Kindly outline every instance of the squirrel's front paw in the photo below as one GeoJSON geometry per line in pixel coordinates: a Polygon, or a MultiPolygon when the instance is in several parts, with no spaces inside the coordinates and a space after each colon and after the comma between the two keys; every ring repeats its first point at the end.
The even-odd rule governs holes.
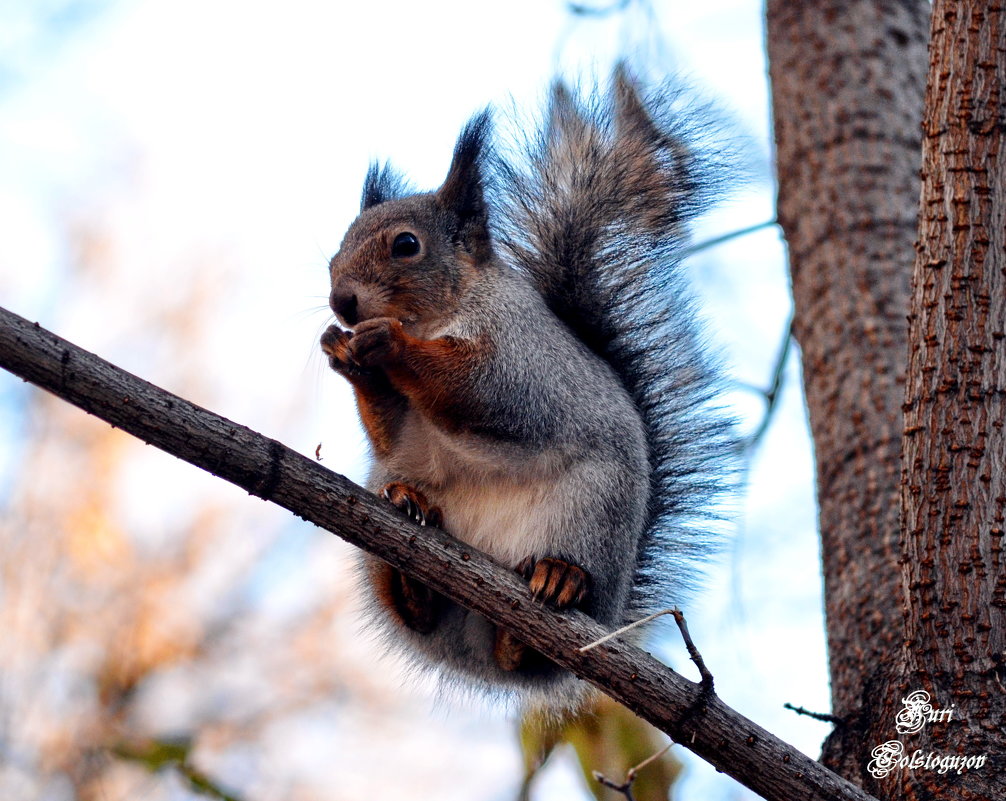
{"type": "Polygon", "coordinates": [[[349,344],[352,335],[333,324],[322,335],[320,339],[321,350],[329,357],[330,366],[333,370],[346,375],[353,375],[361,372],[359,365],[354,362],[349,351],[349,344]]]}
{"type": "Polygon", "coordinates": [[[404,334],[401,321],[391,318],[375,318],[364,321],[357,325],[348,343],[348,351],[351,358],[355,363],[363,367],[378,367],[400,356],[404,343],[404,334]]]}
{"type": "Polygon", "coordinates": [[[382,491],[383,496],[413,521],[422,526],[442,527],[442,512],[438,506],[431,505],[423,493],[413,487],[400,482],[394,482],[386,485],[382,491]]]}
{"type": "Polygon", "coordinates": [[[516,569],[528,582],[534,599],[552,604],[560,609],[581,605],[586,599],[589,593],[590,577],[587,571],[580,567],[556,558],[547,557],[539,559],[529,556],[520,563],[516,569]]]}

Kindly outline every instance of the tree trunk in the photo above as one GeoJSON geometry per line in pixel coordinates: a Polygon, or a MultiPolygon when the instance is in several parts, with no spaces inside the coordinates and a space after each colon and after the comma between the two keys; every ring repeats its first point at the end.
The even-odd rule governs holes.
{"type": "Polygon", "coordinates": [[[936,0],[933,10],[931,57],[923,130],[921,219],[909,327],[910,348],[906,390],[904,470],[901,494],[903,513],[903,581],[908,601],[903,691],[928,691],[932,706],[952,710],[950,721],[928,722],[918,734],[900,737],[904,750],[962,757],[988,755],[992,761],[982,769],[944,775],[925,770],[893,772],[894,786],[882,785],[890,798],[980,800],[1006,797],[1006,783],[998,768],[1006,747],[1006,569],[1002,551],[1006,511],[1006,153],[1006,13],[1002,4],[975,0],[936,0]]]}
{"type": "Polygon", "coordinates": [[[794,331],[802,351],[806,395],[816,455],[833,713],[845,721],[826,742],[822,760],[855,783],[864,784],[871,743],[869,724],[901,648],[903,627],[898,511],[903,398],[911,260],[918,207],[919,121],[921,116],[928,35],[929,3],[888,0],[768,0],[767,24],[779,181],[778,216],[789,244],[795,308],[794,331]]]}

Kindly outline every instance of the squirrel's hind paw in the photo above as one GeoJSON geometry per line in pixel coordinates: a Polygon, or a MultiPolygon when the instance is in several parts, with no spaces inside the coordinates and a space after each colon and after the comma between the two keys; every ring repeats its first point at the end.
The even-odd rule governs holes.
{"type": "Polygon", "coordinates": [[[560,609],[581,605],[589,595],[590,577],[587,571],[580,567],[557,558],[545,557],[537,560],[530,555],[515,568],[528,582],[534,599],[551,604],[560,609]]]}
{"type": "MultiPolygon", "coordinates": [[[[534,599],[548,603],[560,609],[581,605],[589,595],[590,577],[587,570],[557,558],[549,557],[538,559],[529,555],[514,568],[528,583],[534,599]]],[[[545,657],[522,641],[518,636],[503,628],[497,628],[494,648],[494,660],[503,671],[532,670],[539,669],[550,663],[545,657]]]]}
{"type": "MultiPolygon", "coordinates": [[[[439,621],[444,603],[443,597],[429,587],[391,567],[387,576],[387,594],[392,607],[407,627],[422,634],[429,634],[435,629],[439,621]]],[[[382,493],[385,498],[413,521],[422,526],[442,527],[442,514],[439,507],[431,505],[423,493],[413,487],[400,482],[393,482],[384,486],[382,493]]]]}

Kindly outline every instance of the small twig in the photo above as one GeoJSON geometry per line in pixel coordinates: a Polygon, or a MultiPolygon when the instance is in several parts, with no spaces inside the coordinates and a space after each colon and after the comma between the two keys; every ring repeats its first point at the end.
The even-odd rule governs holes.
{"type": "Polygon", "coordinates": [[[600,17],[624,11],[631,4],[632,0],[616,0],[611,5],[603,7],[595,7],[580,3],[571,2],[567,4],[568,9],[571,14],[579,16],[587,16],[600,17]]]}
{"type": "Polygon", "coordinates": [[[629,770],[626,775],[627,780],[634,780],[638,772],[654,761],[658,759],[670,750],[674,743],[670,742],[664,747],[629,770]]]}
{"type": "Polygon", "coordinates": [[[757,387],[747,386],[751,390],[763,396],[767,402],[763,417],[755,431],[740,443],[740,450],[745,453],[750,452],[761,440],[767,430],[777,408],[784,377],[785,368],[793,342],[793,319],[792,314],[786,326],[783,338],[779,348],[768,390],[763,390],[757,387]]]}
{"type": "Polygon", "coordinates": [[[690,636],[683,613],[678,608],[670,611],[677,624],[690,657],[698,669],[701,677],[700,683],[704,693],[712,694],[714,690],[714,680],[713,676],[705,664],[701,655],[690,636]]]}
{"type": "Polygon", "coordinates": [[[666,746],[628,770],[623,783],[617,783],[598,771],[593,771],[592,775],[600,784],[624,795],[628,801],[635,801],[631,789],[639,771],[668,752],[674,743],[670,741],[666,746]]]}
{"type": "Polygon", "coordinates": [[[685,249],[681,254],[681,258],[684,259],[702,251],[724,243],[733,239],[748,235],[757,231],[777,225],[777,220],[774,219],[753,225],[717,236],[701,242],[685,249]]]}
{"type": "Polygon", "coordinates": [[[586,652],[630,630],[653,620],[661,616],[669,614],[673,616],[677,624],[690,657],[700,671],[702,691],[712,693],[714,678],[706,666],[700,653],[691,638],[682,612],[676,608],[662,610],[620,628],[593,642],[579,648],[580,653],[586,652]]]}
{"type": "Polygon", "coordinates": [[[660,611],[626,625],[589,644],[578,648],[579,652],[584,653],[632,629],[642,625],[664,615],[672,614],[676,611],[672,609],[665,609],[660,611]]]}
{"type": "Polygon", "coordinates": [[[832,723],[836,725],[845,725],[845,721],[840,717],[825,713],[819,713],[807,710],[805,708],[795,706],[787,702],[783,707],[790,710],[800,715],[804,715],[820,721],[832,723]]]}
{"type": "Polygon", "coordinates": [[[165,740],[131,743],[119,743],[110,748],[111,752],[121,758],[141,765],[152,774],[172,768],[180,774],[196,794],[222,801],[242,801],[239,797],[224,789],[206,774],[194,767],[190,761],[192,742],[189,738],[175,741],[165,740]]]}
{"type": "Polygon", "coordinates": [[[592,775],[598,783],[624,795],[627,801],[635,801],[631,788],[633,782],[632,778],[621,784],[615,782],[599,772],[593,771],[592,775]]]}

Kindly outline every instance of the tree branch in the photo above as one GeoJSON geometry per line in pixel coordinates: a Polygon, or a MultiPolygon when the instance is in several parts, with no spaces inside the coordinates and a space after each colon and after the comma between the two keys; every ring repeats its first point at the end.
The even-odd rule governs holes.
{"type": "Polygon", "coordinates": [[[902,460],[902,408],[905,398],[911,259],[918,239],[920,127],[928,48],[930,3],[919,0],[766,0],[766,42],[770,65],[778,186],[777,218],[788,243],[794,305],[793,332],[800,349],[806,402],[815,455],[832,711],[848,723],[829,734],[821,758],[840,773],[889,794],[866,770],[874,746],[890,737],[891,708],[903,694],[890,667],[904,648],[904,600],[907,587],[902,580],[900,484],[906,461],[902,460]]]}
{"type": "Polygon", "coordinates": [[[750,453],[760,444],[766,433],[777,409],[782,387],[786,366],[793,341],[793,318],[792,313],[785,329],[783,339],[779,347],[768,389],[763,389],[749,385],[741,385],[765,398],[766,404],[762,419],[756,429],[740,443],[740,449],[742,453],[750,453]]]}
{"type": "Polygon", "coordinates": [[[598,771],[593,771],[593,777],[597,782],[606,787],[624,795],[627,801],[635,801],[632,791],[632,787],[640,770],[661,757],[674,745],[673,740],[664,747],[627,771],[624,781],[620,783],[613,780],[598,771]]]}
{"type": "Polygon", "coordinates": [[[788,702],[783,705],[784,708],[792,711],[799,715],[807,716],[819,721],[832,723],[837,726],[843,726],[847,724],[843,719],[831,714],[813,712],[800,706],[795,706],[788,702]]]}
{"type": "Polygon", "coordinates": [[[156,387],[0,307],[0,366],[149,443],[285,508],[377,556],[440,593],[507,628],[520,632],[523,641],[618,701],[715,766],[770,801],[871,801],[869,795],[726,706],[719,698],[667,668],[641,650],[616,639],[581,653],[578,647],[598,640],[606,633],[600,625],[579,611],[559,612],[533,602],[525,583],[482,553],[440,531],[411,524],[391,506],[345,478],[277,442],[156,387]]]}

